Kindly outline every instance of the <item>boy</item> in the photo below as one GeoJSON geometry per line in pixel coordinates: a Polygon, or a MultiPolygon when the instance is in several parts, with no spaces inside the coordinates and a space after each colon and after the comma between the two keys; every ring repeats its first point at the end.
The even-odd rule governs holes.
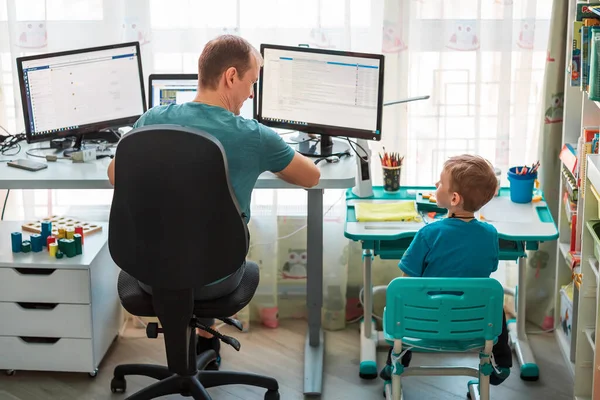
{"type": "MultiPolygon", "coordinates": [[[[448,210],[448,216],[442,220],[426,225],[418,231],[399,264],[403,276],[414,277],[462,277],[467,278],[488,277],[497,269],[499,260],[498,235],[496,230],[492,225],[476,220],[474,214],[494,197],[497,187],[497,179],[491,164],[481,157],[470,155],[462,155],[449,158],[445,163],[439,180],[436,184],[436,199],[439,206],[448,210]]],[[[508,342],[508,334],[505,316],[503,316],[503,329],[492,352],[500,373],[494,371],[490,377],[490,384],[498,385],[508,377],[512,363],[512,354],[508,342]]],[[[385,381],[391,379],[390,371],[391,365],[391,348],[387,363],[380,375],[385,381]]],[[[400,361],[407,368],[413,355],[408,350],[400,361]]]]}

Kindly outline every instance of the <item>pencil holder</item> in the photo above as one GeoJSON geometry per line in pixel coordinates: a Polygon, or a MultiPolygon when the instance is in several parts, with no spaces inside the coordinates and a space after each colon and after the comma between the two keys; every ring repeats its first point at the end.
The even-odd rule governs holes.
{"type": "Polygon", "coordinates": [[[394,192],[399,190],[400,188],[401,166],[395,167],[391,167],[383,166],[383,172],[384,190],[390,192],[394,192]]]}
{"type": "Polygon", "coordinates": [[[516,171],[518,167],[509,168],[508,174],[508,178],[510,185],[510,197],[512,202],[519,203],[531,203],[533,196],[534,183],[537,178],[537,172],[524,174],[517,174],[516,171]]]}

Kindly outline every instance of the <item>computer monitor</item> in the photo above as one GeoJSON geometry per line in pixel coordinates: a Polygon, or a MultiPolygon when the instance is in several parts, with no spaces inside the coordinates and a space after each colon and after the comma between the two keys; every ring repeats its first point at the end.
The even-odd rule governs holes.
{"type": "Polygon", "coordinates": [[[180,104],[186,102],[191,101],[195,98],[197,91],[198,78],[197,74],[151,74],[149,77],[149,108],[157,106],[172,104],[180,104]]]}
{"type": "Polygon", "coordinates": [[[146,110],[140,49],[138,41],[120,44],[16,58],[17,64],[27,142],[29,143],[76,135],[75,149],[79,149],[84,135],[96,136],[101,130],[112,129],[133,124],[146,110]]]}
{"type": "Polygon", "coordinates": [[[303,154],[313,156],[325,156],[347,152],[347,147],[331,140],[332,136],[344,137],[380,141],[381,137],[383,101],[384,55],[318,49],[299,47],[262,44],[261,51],[264,61],[259,78],[255,119],[270,127],[285,128],[321,135],[320,148],[307,142],[298,150],[303,154]]]}
{"type": "MultiPolygon", "coordinates": [[[[195,98],[197,91],[197,87],[198,81],[197,74],[151,74],[149,77],[149,108],[165,105],[174,104],[180,104],[191,101],[195,98]]],[[[249,119],[253,119],[254,106],[252,101],[246,100],[240,111],[240,116],[249,119]]]]}

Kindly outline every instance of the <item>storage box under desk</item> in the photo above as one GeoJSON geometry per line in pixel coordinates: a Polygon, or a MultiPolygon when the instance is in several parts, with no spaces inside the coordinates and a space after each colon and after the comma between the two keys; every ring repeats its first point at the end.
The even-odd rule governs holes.
{"type": "MultiPolygon", "coordinates": [[[[22,222],[2,221],[0,225],[0,322],[0,369],[45,370],[95,373],[97,367],[117,334],[122,322],[122,310],[117,293],[118,268],[114,263],[108,251],[108,224],[102,224],[103,230],[85,237],[82,254],[71,258],[58,259],[51,257],[45,247],[41,252],[13,253],[11,245],[11,232],[21,231],[22,222]]],[[[23,232],[23,240],[29,239],[29,233],[23,232]]]]}

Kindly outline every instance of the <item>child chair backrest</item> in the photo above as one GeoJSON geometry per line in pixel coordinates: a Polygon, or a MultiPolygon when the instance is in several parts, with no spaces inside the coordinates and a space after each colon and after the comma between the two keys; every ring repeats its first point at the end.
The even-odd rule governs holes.
{"type": "Polygon", "coordinates": [[[413,278],[404,277],[394,279],[387,288],[385,318],[385,332],[395,339],[413,338],[417,339],[465,341],[478,339],[493,340],[500,335],[502,328],[503,298],[504,292],[500,283],[493,278],[413,278]]]}

